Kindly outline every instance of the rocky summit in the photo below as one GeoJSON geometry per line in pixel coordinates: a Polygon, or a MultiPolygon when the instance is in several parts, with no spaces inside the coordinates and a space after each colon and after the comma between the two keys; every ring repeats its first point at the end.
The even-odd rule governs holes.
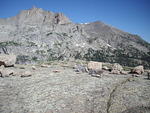
{"type": "Polygon", "coordinates": [[[62,13],[54,13],[49,11],[45,11],[40,8],[33,7],[32,9],[26,10],[21,11],[18,15],[13,17],[4,19],[0,19],[0,52],[7,54],[13,54],[17,55],[17,64],[34,63],[44,61],[60,60],[79,59],[90,60],[106,62],[114,63],[116,62],[122,65],[127,66],[133,66],[142,65],[146,68],[150,67],[150,44],[139,37],[139,36],[124,32],[111,26],[105,24],[99,21],[85,24],[80,24],[74,23],[62,13]]]}

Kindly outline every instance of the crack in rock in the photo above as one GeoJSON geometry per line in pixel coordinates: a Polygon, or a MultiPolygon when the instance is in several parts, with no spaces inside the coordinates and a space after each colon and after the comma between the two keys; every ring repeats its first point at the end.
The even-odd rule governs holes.
{"type": "Polygon", "coordinates": [[[109,113],[110,113],[110,109],[113,98],[114,95],[118,88],[123,85],[129,81],[130,81],[131,77],[128,78],[124,80],[120,83],[116,85],[115,86],[111,93],[110,92],[109,98],[107,102],[107,107],[106,112],[109,113]]]}

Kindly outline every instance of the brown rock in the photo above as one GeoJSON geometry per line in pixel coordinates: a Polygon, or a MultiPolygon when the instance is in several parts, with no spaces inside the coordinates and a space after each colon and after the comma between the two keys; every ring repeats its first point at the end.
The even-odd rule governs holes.
{"type": "Polygon", "coordinates": [[[90,61],[88,64],[88,69],[91,70],[102,70],[102,64],[103,63],[99,62],[90,61]]]}
{"type": "Polygon", "coordinates": [[[139,75],[144,73],[144,67],[142,66],[139,66],[135,67],[135,68],[131,70],[131,73],[135,74],[139,74],[139,75]]]}
{"type": "Polygon", "coordinates": [[[8,77],[14,74],[14,71],[10,69],[4,68],[5,69],[0,69],[0,77],[8,77]]]}
{"type": "Polygon", "coordinates": [[[6,67],[14,66],[14,65],[16,61],[16,56],[15,55],[11,55],[1,54],[0,57],[0,66],[3,65],[6,67]]]}

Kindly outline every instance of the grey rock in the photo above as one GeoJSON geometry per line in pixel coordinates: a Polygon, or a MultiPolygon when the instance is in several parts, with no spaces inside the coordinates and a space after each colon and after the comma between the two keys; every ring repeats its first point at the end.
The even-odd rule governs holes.
{"type": "Polygon", "coordinates": [[[82,64],[78,64],[74,66],[75,73],[76,72],[88,72],[88,70],[87,66],[81,65],[82,64]]]}

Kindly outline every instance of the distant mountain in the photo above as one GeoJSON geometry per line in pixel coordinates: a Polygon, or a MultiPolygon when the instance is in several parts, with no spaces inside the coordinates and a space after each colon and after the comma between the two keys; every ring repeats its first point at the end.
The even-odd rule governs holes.
{"type": "Polygon", "coordinates": [[[140,65],[144,65],[146,68],[150,67],[150,44],[139,37],[139,36],[127,33],[115,28],[98,21],[96,22],[85,24],[78,24],[74,23],[62,13],[56,13],[45,11],[42,9],[33,7],[33,8],[28,10],[24,10],[20,12],[17,16],[5,19],[0,19],[0,52],[6,54],[13,53],[17,55],[17,63],[31,63],[43,61],[58,60],[80,59],[101,61],[104,62],[110,62],[112,63],[117,62],[123,65],[132,66],[140,65]]]}

